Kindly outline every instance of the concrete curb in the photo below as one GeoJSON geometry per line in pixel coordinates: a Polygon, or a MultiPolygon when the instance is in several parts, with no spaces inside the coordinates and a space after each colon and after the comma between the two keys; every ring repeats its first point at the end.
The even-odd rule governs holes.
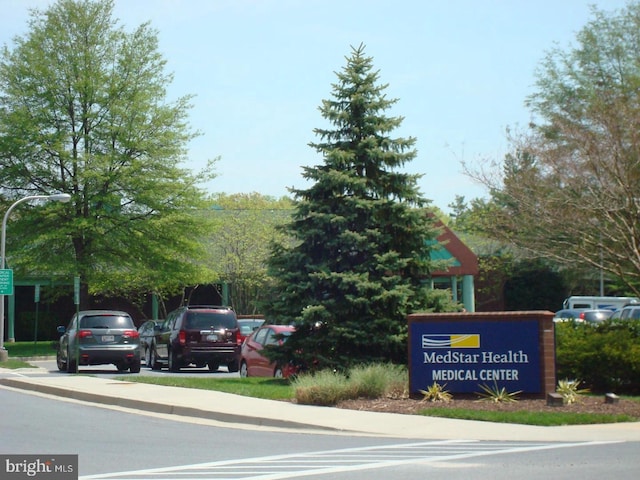
{"type": "MultiPolygon", "coordinates": [[[[145,411],[153,413],[201,418],[225,423],[246,424],[258,426],[292,429],[310,429],[308,424],[283,420],[247,415],[240,415],[190,407],[143,400],[110,396],[65,388],[22,381],[20,379],[0,378],[0,384],[12,388],[37,392],[44,394],[69,398],[75,400],[102,404],[145,411]]],[[[339,431],[335,428],[314,426],[314,429],[330,431],[339,431]]]]}

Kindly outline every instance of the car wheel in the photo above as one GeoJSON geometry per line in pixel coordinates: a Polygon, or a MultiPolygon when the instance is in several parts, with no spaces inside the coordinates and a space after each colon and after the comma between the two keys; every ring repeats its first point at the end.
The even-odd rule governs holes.
{"type": "Polygon", "coordinates": [[[118,372],[123,372],[127,370],[129,368],[125,362],[120,362],[115,364],[116,368],[117,368],[118,372]]]}
{"type": "Polygon", "coordinates": [[[131,373],[139,373],[141,369],[141,363],[139,359],[137,359],[133,361],[134,362],[130,365],[129,369],[131,373]]]}
{"type": "Polygon", "coordinates": [[[274,378],[282,378],[284,377],[282,369],[280,367],[276,367],[274,371],[274,378]]]}
{"type": "Polygon", "coordinates": [[[177,355],[172,349],[169,353],[168,366],[169,371],[174,372],[179,372],[180,370],[180,366],[179,361],[177,357],[177,355]]]}
{"type": "Polygon", "coordinates": [[[62,372],[66,372],[67,370],[67,363],[66,361],[62,359],[61,350],[62,349],[58,348],[56,356],[56,360],[58,369],[62,372]]]}
{"type": "Polygon", "coordinates": [[[245,378],[249,377],[248,372],[248,367],[246,362],[244,361],[242,361],[240,365],[240,370],[239,368],[240,376],[240,377],[245,378]]]}
{"type": "Polygon", "coordinates": [[[150,361],[151,362],[146,365],[153,370],[161,370],[161,365],[158,360],[156,351],[153,345],[149,348],[150,352],[150,361]]]}
{"type": "Polygon", "coordinates": [[[208,364],[208,368],[210,372],[217,372],[219,368],[219,364],[215,362],[209,362],[208,364]]]}
{"type": "Polygon", "coordinates": [[[239,368],[238,360],[234,360],[233,362],[228,363],[227,367],[229,373],[233,373],[238,372],[239,368]]]}
{"type": "Polygon", "coordinates": [[[67,372],[70,373],[77,373],[78,371],[78,366],[74,356],[72,356],[70,351],[68,349],[67,351],[67,372]]]}

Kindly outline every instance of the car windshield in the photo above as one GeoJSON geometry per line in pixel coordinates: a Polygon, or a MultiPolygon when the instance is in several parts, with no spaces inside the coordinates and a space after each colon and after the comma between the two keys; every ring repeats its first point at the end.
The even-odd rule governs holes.
{"type": "Polygon", "coordinates": [[[592,312],[585,312],[584,315],[584,319],[589,321],[590,320],[604,320],[610,317],[613,313],[611,310],[611,312],[603,311],[596,311],[592,312]]]}
{"type": "Polygon", "coordinates": [[[240,329],[241,334],[248,335],[261,326],[264,322],[264,320],[238,320],[238,324],[240,329]]]}
{"type": "Polygon", "coordinates": [[[104,315],[89,315],[82,317],[80,324],[80,328],[90,329],[95,328],[133,328],[133,324],[131,318],[129,317],[106,314],[104,315]]]}
{"type": "Polygon", "coordinates": [[[254,329],[252,325],[242,324],[239,325],[241,334],[246,335],[250,335],[253,331],[254,329]]]}
{"type": "Polygon", "coordinates": [[[222,312],[189,312],[186,324],[186,328],[225,328],[229,329],[236,328],[237,322],[233,312],[226,313],[222,312]]]}
{"type": "Polygon", "coordinates": [[[276,332],[270,329],[269,330],[265,341],[265,345],[275,345],[281,342],[284,343],[291,334],[292,333],[288,331],[276,332]]]}

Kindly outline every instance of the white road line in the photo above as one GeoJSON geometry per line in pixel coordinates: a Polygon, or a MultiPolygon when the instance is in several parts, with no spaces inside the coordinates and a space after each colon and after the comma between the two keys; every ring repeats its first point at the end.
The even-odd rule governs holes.
{"type": "Polygon", "coordinates": [[[220,461],[188,465],[91,475],[79,477],[79,480],[128,479],[142,480],[162,478],[189,478],[224,480],[231,477],[235,480],[280,480],[315,475],[323,475],[353,471],[383,468],[399,465],[415,463],[431,463],[494,455],[617,443],[612,441],[559,443],[525,442],[490,442],[455,440],[425,442],[352,448],[293,454],[287,454],[220,461]]]}

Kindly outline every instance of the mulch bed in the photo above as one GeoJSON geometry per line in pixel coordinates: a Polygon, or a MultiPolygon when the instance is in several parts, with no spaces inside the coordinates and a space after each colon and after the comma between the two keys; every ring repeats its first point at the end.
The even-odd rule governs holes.
{"type": "Polygon", "coordinates": [[[349,400],[340,402],[336,407],[347,409],[406,414],[416,414],[422,410],[432,408],[452,408],[476,410],[510,411],[567,412],[605,414],[625,414],[640,421],[640,401],[619,398],[618,403],[606,403],[604,396],[583,396],[576,403],[560,406],[548,406],[545,399],[522,399],[515,402],[495,402],[466,398],[455,398],[449,402],[430,402],[419,399],[405,398],[400,399],[390,398],[349,400]]]}

